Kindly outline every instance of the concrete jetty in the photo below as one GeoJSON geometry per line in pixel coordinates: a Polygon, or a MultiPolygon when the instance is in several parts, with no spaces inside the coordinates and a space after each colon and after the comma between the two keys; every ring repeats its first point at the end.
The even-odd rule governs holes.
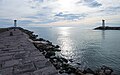
{"type": "Polygon", "coordinates": [[[0,75],[59,75],[58,72],[48,59],[46,59],[38,49],[28,40],[29,38],[29,36],[23,32],[18,29],[17,28],[14,32],[14,30],[10,30],[2,33],[0,33],[0,75]],[[14,35],[10,36],[10,32],[14,33],[12,34],[14,35]]]}

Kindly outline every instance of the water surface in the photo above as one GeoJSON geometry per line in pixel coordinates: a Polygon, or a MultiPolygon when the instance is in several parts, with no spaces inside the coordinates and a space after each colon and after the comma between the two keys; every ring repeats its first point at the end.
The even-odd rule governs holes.
{"type": "Polygon", "coordinates": [[[120,74],[120,31],[118,30],[110,30],[104,31],[100,30],[84,29],[79,28],[75,27],[33,27],[31,28],[26,28],[33,31],[41,37],[45,39],[49,40],[54,43],[52,44],[57,44],[61,46],[61,55],[68,59],[73,59],[74,63],[81,63],[82,65],[82,67],[89,67],[93,69],[94,69],[103,65],[109,66],[113,68],[117,74],[120,74]]]}

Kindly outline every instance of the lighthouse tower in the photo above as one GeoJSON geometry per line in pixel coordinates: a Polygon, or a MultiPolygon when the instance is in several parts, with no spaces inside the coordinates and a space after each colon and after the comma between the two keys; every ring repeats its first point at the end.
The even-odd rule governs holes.
{"type": "Polygon", "coordinates": [[[105,28],[105,20],[102,20],[102,26],[104,30],[105,28]]]}
{"type": "Polygon", "coordinates": [[[17,25],[17,20],[14,20],[14,27],[18,26],[17,25]]]}
{"type": "Polygon", "coordinates": [[[14,20],[14,32],[17,26],[17,20],[14,20]]]}

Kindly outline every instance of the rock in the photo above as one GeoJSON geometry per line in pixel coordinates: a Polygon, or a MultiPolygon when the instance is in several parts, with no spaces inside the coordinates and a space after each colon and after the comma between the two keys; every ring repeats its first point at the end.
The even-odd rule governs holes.
{"type": "Polygon", "coordinates": [[[87,73],[95,74],[94,73],[94,71],[93,71],[89,68],[86,69],[82,72],[86,74],[87,73]]]}
{"type": "Polygon", "coordinates": [[[30,36],[29,34],[29,38],[33,40],[35,40],[38,36],[39,35],[35,35],[31,34],[30,36]]]}
{"type": "Polygon", "coordinates": [[[54,47],[50,45],[50,46],[45,47],[48,49],[52,49],[54,47]]]}
{"type": "Polygon", "coordinates": [[[47,44],[47,42],[43,41],[33,41],[33,43],[38,44],[47,44]]]}
{"type": "Polygon", "coordinates": [[[45,56],[46,58],[50,58],[51,56],[55,56],[55,52],[51,51],[48,51],[45,56]]]}
{"type": "Polygon", "coordinates": [[[75,64],[81,65],[81,63],[77,63],[75,64]]]}
{"type": "Polygon", "coordinates": [[[87,74],[84,75],[93,75],[95,74],[91,74],[87,73],[87,74]]]}
{"type": "Polygon", "coordinates": [[[75,74],[78,75],[85,75],[80,71],[82,70],[76,69],[75,74]]]}
{"type": "Polygon", "coordinates": [[[40,39],[36,39],[35,41],[46,41],[42,38],[38,38],[40,39]]]}
{"type": "Polygon", "coordinates": [[[103,66],[95,72],[97,73],[95,74],[100,75],[112,75],[113,70],[109,67],[105,66],[103,66]]]}
{"type": "Polygon", "coordinates": [[[53,51],[62,51],[60,49],[54,48],[53,51]]]}
{"type": "Polygon", "coordinates": [[[55,48],[60,48],[60,46],[58,45],[56,45],[55,48]]]}
{"type": "Polygon", "coordinates": [[[66,59],[61,57],[60,59],[63,59],[61,60],[67,63],[69,61],[66,59]]]}
{"type": "Polygon", "coordinates": [[[62,69],[63,67],[62,68],[62,63],[58,62],[55,62],[54,65],[56,68],[57,69],[62,69]]]}
{"type": "Polygon", "coordinates": [[[45,41],[48,42],[48,45],[53,45],[51,44],[53,43],[48,40],[45,41]]]}
{"type": "Polygon", "coordinates": [[[105,74],[107,75],[111,75],[112,71],[108,69],[109,70],[105,70],[105,74]]]}
{"type": "Polygon", "coordinates": [[[69,66],[68,72],[71,73],[75,73],[76,71],[76,69],[71,66],[70,68],[69,66]]]}
{"type": "Polygon", "coordinates": [[[66,72],[64,70],[60,70],[59,73],[61,74],[66,72]]]}
{"type": "Polygon", "coordinates": [[[104,66],[103,67],[102,65],[101,70],[104,70],[104,73],[107,75],[111,75],[113,71],[110,67],[104,66]]]}
{"type": "Polygon", "coordinates": [[[73,62],[73,59],[69,59],[70,62],[73,62]]]}
{"type": "Polygon", "coordinates": [[[63,74],[57,74],[60,75],[70,75],[66,73],[61,73],[63,74]]]}

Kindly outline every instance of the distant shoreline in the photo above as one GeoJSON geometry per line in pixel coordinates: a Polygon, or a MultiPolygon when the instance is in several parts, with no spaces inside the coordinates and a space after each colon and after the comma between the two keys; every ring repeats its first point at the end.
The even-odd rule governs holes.
{"type": "Polygon", "coordinates": [[[108,27],[110,26],[103,27],[102,26],[94,28],[94,30],[120,30],[120,27],[108,27]]]}

